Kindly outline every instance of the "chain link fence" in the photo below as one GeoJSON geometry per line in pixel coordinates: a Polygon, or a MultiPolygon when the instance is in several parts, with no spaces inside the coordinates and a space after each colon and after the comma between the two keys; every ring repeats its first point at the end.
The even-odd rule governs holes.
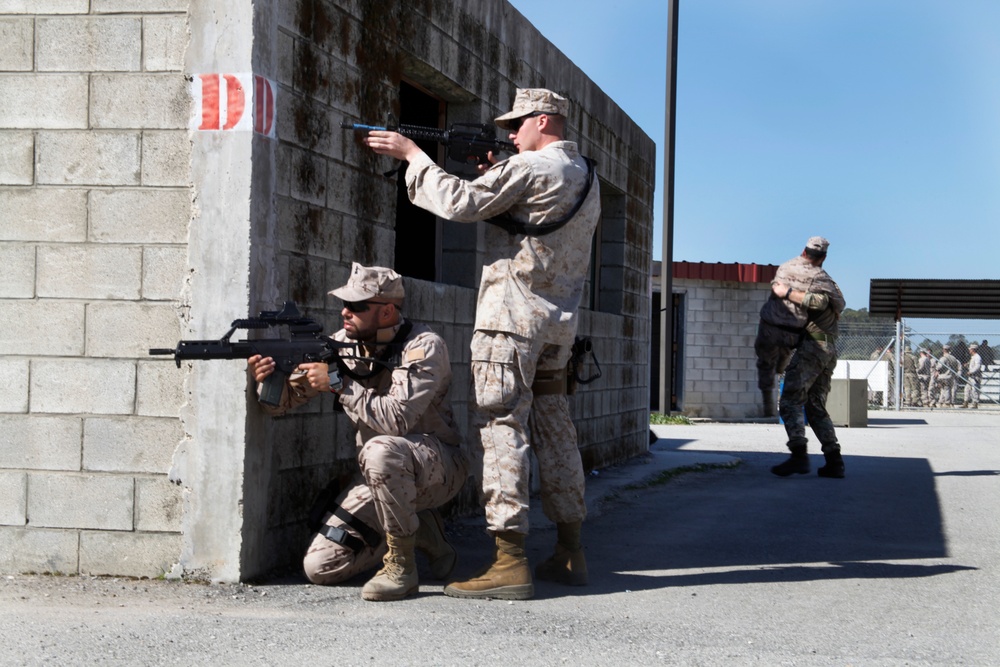
{"type": "Polygon", "coordinates": [[[907,327],[905,320],[898,325],[892,321],[842,322],[837,343],[839,359],[833,378],[848,379],[866,379],[868,386],[868,409],[987,408],[1000,409],[1000,334],[919,332],[907,327]],[[971,347],[974,343],[977,347],[980,371],[970,373],[971,347]],[[897,338],[902,338],[903,345],[897,346],[897,338]]]}

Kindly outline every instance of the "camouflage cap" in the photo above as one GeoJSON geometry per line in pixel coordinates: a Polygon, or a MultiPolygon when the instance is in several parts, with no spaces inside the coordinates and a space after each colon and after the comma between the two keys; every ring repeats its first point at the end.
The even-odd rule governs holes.
{"type": "Polygon", "coordinates": [[[536,112],[564,116],[568,113],[569,104],[566,98],[546,89],[517,89],[512,111],[498,117],[494,120],[501,129],[511,129],[509,121],[520,118],[536,112]]]}
{"type": "Polygon", "coordinates": [[[829,241],[822,237],[818,236],[808,238],[805,249],[817,254],[826,254],[829,245],[829,241]]]}
{"type": "Polygon", "coordinates": [[[405,292],[401,276],[391,269],[380,267],[366,267],[354,262],[347,284],[328,293],[347,302],[365,301],[376,297],[391,300],[401,300],[405,298],[405,292]]]}
{"type": "Polygon", "coordinates": [[[942,347],[942,349],[946,350],[950,350],[951,349],[951,345],[949,344],[944,344],[942,347]]]}
{"type": "Polygon", "coordinates": [[[973,342],[974,343],[969,344],[968,349],[970,350],[974,349],[978,349],[979,345],[978,344],[973,342]]]}

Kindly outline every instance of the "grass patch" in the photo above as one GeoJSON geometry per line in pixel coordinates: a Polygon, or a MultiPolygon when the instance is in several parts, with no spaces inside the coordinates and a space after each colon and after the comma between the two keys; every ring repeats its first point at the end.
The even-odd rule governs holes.
{"type": "Polygon", "coordinates": [[[628,490],[639,490],[656,486],[661,486],[666,484],[671,480],[682,475],[691,473],[706,472],[711,470],[734,469],[742,465],[742,461],[737,460],[732,462],[713,464],[699,464],[688,466],[684,466],[663,471],[650,479],[640,483],[631,484],[623,487],[628,490]]]}
{"type": "Polygon", "coordinates": [[[657,425],[690,425],[694,423],[686,416],[682,415],[668,415],[654,412],[650,414],[650,424],[657,425]]]}

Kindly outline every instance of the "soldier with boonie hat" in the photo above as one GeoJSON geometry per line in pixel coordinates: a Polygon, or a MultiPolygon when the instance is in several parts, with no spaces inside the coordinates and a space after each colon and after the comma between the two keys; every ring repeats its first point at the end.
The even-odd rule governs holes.
{"type": "MultiPolygon", "coordinates": [[[[391,269],[354,263],[346,284],[328,293],[344,301],[342,328],[331,336],[337,342],[360,344],[337,350],[340,355],[331,363],[302,363],[287,381],[278,408],[263,408],[276,417],[326,392],[332,393],[356,430],[357,459],[364,481],[341,490],[318,507],[313,537],[302,564],[307,578],[315,584],[337,584],[382,564],[382,568],[361,588],[362,599],[376,601],[400,600],[420,590],[414,554],[418,549],[427,555],[433,577],[445,580],[456,563],[456,552],[446,540],[437,508],[453,499],[468,478],[468,459],[455,423],[448,394],[452,376],[447,347],[443,339],[425,325],[404,320],[399,310],[405,296],[402,276],[391,269]],[[409,431],[400,435],[399,424],[409,424],[409,431]]],[[[248,360],[251,375],[260,383],[274,370],[273,359],[256,356],[248,360]]]]}

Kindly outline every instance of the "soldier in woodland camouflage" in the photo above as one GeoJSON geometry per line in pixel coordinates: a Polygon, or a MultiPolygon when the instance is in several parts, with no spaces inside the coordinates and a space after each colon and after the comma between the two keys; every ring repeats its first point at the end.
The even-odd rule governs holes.
{"type": "MultiPolygon", "coordinates": [[[[840,289],[823,270],[823,277],[813,282],[808,290],[802,290],[781,281],[772,283],[772,294],[792,305],[805,319],[804,336],[786,370],[780,402],[780,412],[788,438],[789,459],[770,470],[776,475],[806,474],[810,471],[803,408],[812,429],[820,442],[826,462],[817,472],[821,477],[842,478],[845,473],[841,450],[834,427],[826,408],[826,403],[837,358],[836,342],[839,318],[846,304],[840,289]]],[[[804,256],[814,267],[821,269],[830,243],[822,237],[811,237],[806,245],[804,256]]]]}
{"type": "Polygon", "coordinates": [[[936,373],[937,407],[950,407],[955,404],[958,379],[962,368],[961,362],[951,354],[951,347],[948,343],[942,347],[942,353],[935,366],[936,373]]]}
{"type": "MultiPolygon", "coordinates": [[[[419,591],[414,550],[427,554],[433,576],[445,580],[455,564],[456,552],[445,540],[442,522],[435,509],[456,496],[468,477],[468,461],[452,414],[449,396],[451,366],[445,341],[425,325],[409,322],[400,315],[405,292],[401,277],[390,269],[354,264],[347,284],[329,293],[343,301],[343,328],[331,336],[338,341],[360,343],[365,357],[383,362],[343,358],[337,363],[344,375],[341,379],[327,363],[304,363],[288,378],[278,408],[262,407],[277,417],[323,393],[332,392],[357,430],[357,459],[364,479],[339,493],[332,507],[324,508],[323,524],[314,535],[303,562],[307,579],[316,584],[337,584],[381,563],[383,567],[362,587],[362,598],[373,601],[399,600],[419,591]]],[[[247,360],[251,375],[260,383],[274,371],[274,359],[255,356],[247,360]]]]}
{"type": "Polygon", "coordinates": [[[933,361],[928,350],[921,347],[919,354],[919,358],[916,364],[916,371],[918,387],[919,405],[923,407],[930,407],[931,403],[930,398],[930,384],[933,361]]]}
{"type": "Polygon", "coordinates": [[[577,586],[587,582],[586,564],[580,542],[581,524],[585,516],[584,473],[565,394],[565,371],[577,328],[579,307],[590,258],[591,240],[600,215],[599,186],[591,164],[580,154],[576,143],[564,139],[569,101],[547,89],[518,89],[512,111],[495,119],[519,151],[503,162],[481,166],[482,176],[470,182],[444,172],[410,140],[396,133],[372,131],[365,140],[374,151],[409,162],[405,176],[410,201],[450,221],[473,222],[506,215],[522,227],[515,233],[494,232],[488,237],[490,257],[482,271],[471,359],[482,451],[482,489],[488,527],[497,544],[492,564],[468,581],[450,583],[444,593],[455,597],[524,599],[533,596],[533,583],[524,547],[528,526],[530,447],[539,464],[543,511],[557,524],[558,539],[554,555],[534,570],[537,577],[577,586]],[[566,223],[545,236],[535,235],[532,229],[556,225],[566,223]]]}
{"type": "MultiPolygon", "coordinates": [[[[758,386],[762,394],[764,416],[771,417],[776,416],[775,394],[776,376],[784,373],[795,349],[801,341],[808,318],[804,309],[772,293],[761,309],[755,348],[757,363],[758,386]]],[[[810,260],[807,246],[800,255],[782,264],[778,269],[772,282],[790,286],[799,291],[829,293],[837,286],[825,271],[810,260]]]]}

